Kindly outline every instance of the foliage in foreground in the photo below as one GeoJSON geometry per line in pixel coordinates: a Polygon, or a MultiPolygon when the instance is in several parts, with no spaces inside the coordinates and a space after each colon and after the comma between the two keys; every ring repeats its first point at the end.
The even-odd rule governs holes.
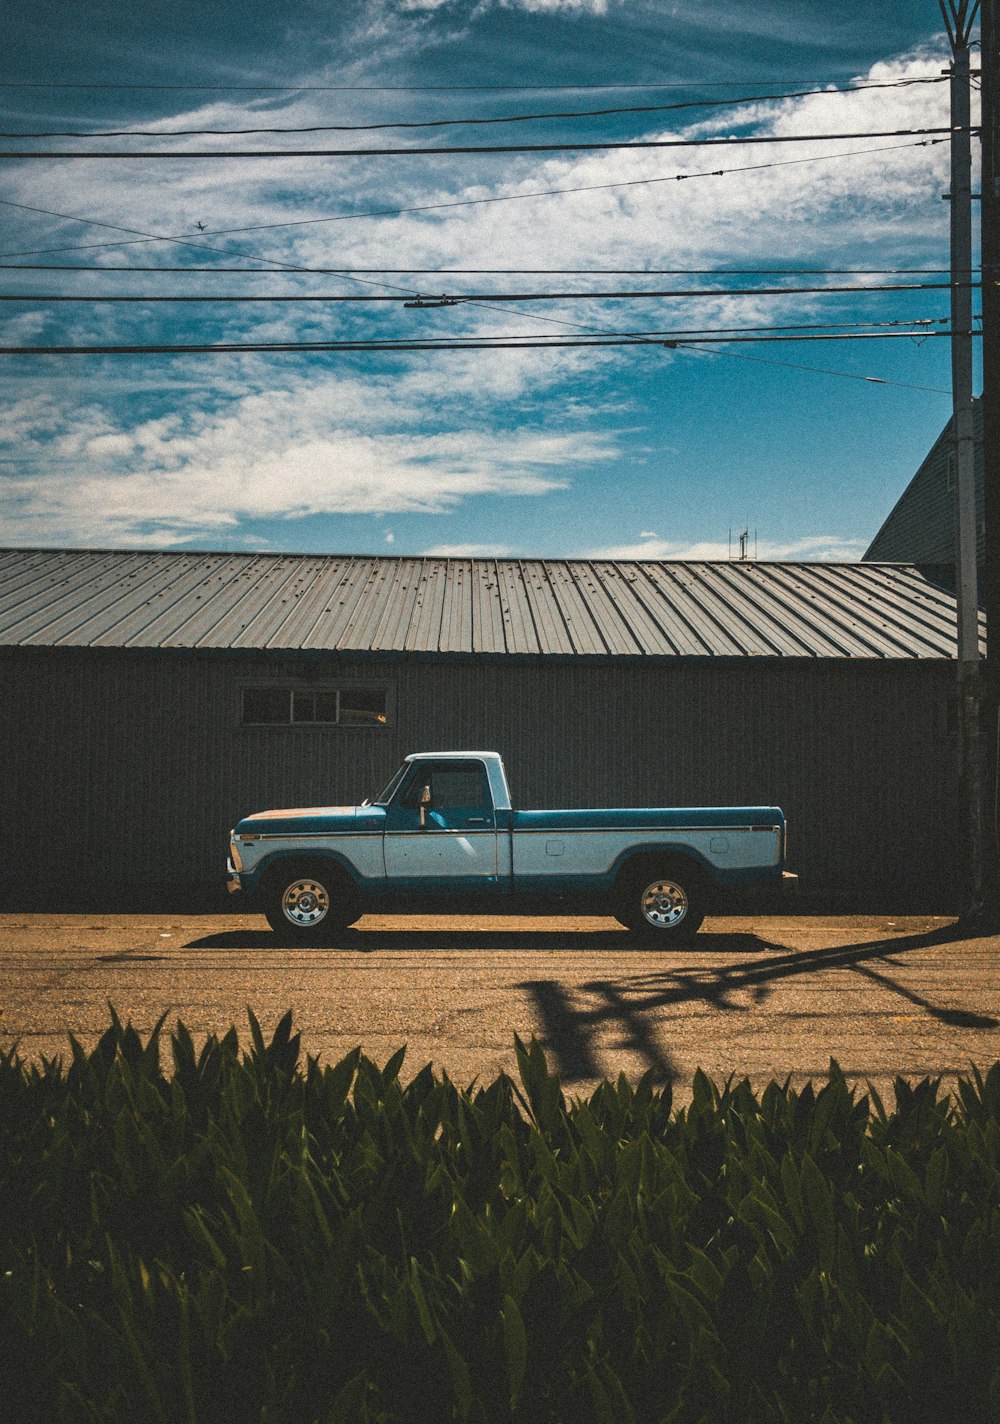
{"type": "Polygon", "coordinates": [[[834,1063],[820,1092],[771,1083],[758,1099],[744,1080],[718,1087],[696,1074],[691,1105],[678,1110],[648,1081],[603,1083],[588,1100],[567,1103],[538,1046],[517,1045],[520,1087],[507,1078],[464,1092],[426,1068],[403,1086],[400,1051],[381,1069],[356,1051],[334,1067],[304,1062],[287,1015],[268,1044],[251,1015],[252,1047],[241,1055],[235,1029],[197,1049],[183,1025],[170,1037],[171,1071],[161,1070],[159,1026],[147,1043],[116,1018],[92,1054],[73,1041],[70,1064],[0,1059],[0,1412],[22,1421],[239,1421],[616,1421],[926,1421],[1000,1419],[1000,1064],[960,1082],[953,1099],[935,1081],[897,1082],[895,1111],[850,1089],[834,1063]]]}

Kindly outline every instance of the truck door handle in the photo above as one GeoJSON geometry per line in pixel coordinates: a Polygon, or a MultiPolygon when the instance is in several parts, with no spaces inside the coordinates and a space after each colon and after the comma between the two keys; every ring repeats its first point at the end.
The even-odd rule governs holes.
{"type": "Polygon", "coordinates": [[[479,824],[483,825],[488,824],[488,818],[482,817],[471,817],[467,819],[470,825],[475,824],[479,824]]]}

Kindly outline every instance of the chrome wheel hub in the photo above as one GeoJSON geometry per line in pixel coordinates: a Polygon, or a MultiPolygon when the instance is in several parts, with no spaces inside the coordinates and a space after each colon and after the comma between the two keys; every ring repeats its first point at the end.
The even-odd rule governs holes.
{"type": "Polygon", "coordinates": [[[330,901],[328,893],[323,885],[311,878],[303,878],[290,883],[283,893],[281,901],[282,913],[291,924],[299,928],[309,927],[318,923],[326,917],[330,908],[330,901]]]}
{"type": "Polygon", "coordinates": [[[650,883],[641,896],[642,913],[647,923],[656,928],[664,929],[679,925],[688,913],[689,903],[687,894],[682,886],[667,878],[650,883]]]}

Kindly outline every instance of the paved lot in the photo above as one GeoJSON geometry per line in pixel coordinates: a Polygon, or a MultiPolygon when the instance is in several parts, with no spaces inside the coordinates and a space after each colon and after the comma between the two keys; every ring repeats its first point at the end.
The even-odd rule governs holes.
{"type": "Polygon", "coordinates": [[[332,1062],[358,1043],[380,1063],[405,1042],[409,1074],[431,1060],[461,1085],[514,1069],[513,1034],[541,1038],[570,1091],[582,1093],[602,1075],[639,1074],[651,1068],[684,1099],[696,1065],[718,1079],[747,1073],[759,1088],[769,1077],[823,1077],[832,1054],[848,1074],[886,1089],[895,1074],[951,1076],[1000,1059],[1000,937],[962,938],[947,919],[811,916],[710,919],[692,947],[663,954],[634,950],[613,920],[486,917],[366,918],[333,949],[284,949],[259,917],[228,915],[9,914],[0,915],[0,1048],[18,1040],[23,1056],[65,1054],[69,1031],[90,1045],[108,1023],[107,1002],[146,1032],[164,1011],[199,1035],[236,1024],[245,1040],[248,1005],[268,1029],[291,1007],[306,1049],[332,1062]]]}

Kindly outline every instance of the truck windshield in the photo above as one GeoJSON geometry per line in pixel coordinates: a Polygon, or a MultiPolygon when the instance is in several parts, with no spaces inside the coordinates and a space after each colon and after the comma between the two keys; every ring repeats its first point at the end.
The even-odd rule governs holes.
{"type": "Polygon", "coordinates": [[[372,804],[380,806],[384,806],[389,803],[405,773],[407,769],[407,765],[405,762],[397,771],[384,790],[375,798],[372,804]]]}

